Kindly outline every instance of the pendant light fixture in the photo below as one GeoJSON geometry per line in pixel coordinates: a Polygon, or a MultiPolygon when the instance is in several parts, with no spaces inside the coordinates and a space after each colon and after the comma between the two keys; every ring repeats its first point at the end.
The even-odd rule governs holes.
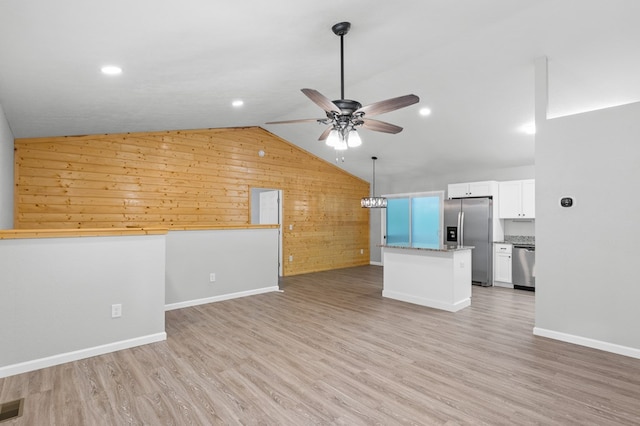
{"type": "Polygon", "coordinates": [[[372,197],[363,197],[361,200],[361,208],[387,208],[387,199],[383,197],[375,197],[375,162],[378,158],[374,156],[370,158],[372,158],[373,162],[373,176],[372,193],[372,197]]]}

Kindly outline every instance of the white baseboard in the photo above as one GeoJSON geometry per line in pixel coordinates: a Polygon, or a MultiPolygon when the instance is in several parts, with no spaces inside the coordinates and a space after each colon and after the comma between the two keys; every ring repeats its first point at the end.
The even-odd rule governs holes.
{"type": "Polygon", "coordinates": [[[89,348],[66,353],[6,366],[0,368],[0,378],[6,377],[70,362],[134,347],[166,340],[167,338],[166,332],[162,332],[154,334],[116,342],[89,348]]]}
{"type": "Polygon", "coordinates": [[[588,338],[536,327],[534,327],[533,334],[538,336],[545,337],[587,347],[630,357],[640,359],[640,349],[620,345],[588,338]]]}
{"type": "Polygon", "coordinates": [[[232,299],[266,293],[279,291],[279,286],[272,286],[258,289],[240,292],[226,294],[222,295],[199,299],[192,300],[183,302],[179,302],[165,305],[165,311],[167,311],[189,307],[232,299]]]}
{"type": "Polygon", "coordinates": [[[430,299],[393,291],[383,290],[382,295],[384,297],[433,308],[443,310],[450,312],[456,312],[466,307],[470,306],[470,297],[454,303],[448,303],[444,301],[430,299]]]}
{"type": "Polygon", "coordinates": [[[383,263],[382,262],[370,261],[370,265],[381,266],[383,266],[383,263]]]}

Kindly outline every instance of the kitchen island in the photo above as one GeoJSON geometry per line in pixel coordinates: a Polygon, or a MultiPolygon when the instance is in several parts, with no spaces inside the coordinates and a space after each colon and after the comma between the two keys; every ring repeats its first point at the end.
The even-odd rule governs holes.
{"type": "Polygon", "coordinates": [[[448,246],[382,245],[384,265],[383,278],[383,297],[399,300],[451,312],[456,312],[470,305],[471,291],[471,251],[474,247],[468,246],[448,246]]]}

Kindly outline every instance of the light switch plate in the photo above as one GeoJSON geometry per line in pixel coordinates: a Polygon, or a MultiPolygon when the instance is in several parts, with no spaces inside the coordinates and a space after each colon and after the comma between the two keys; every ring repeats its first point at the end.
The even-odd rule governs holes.
{"type": "Polygon", "coordinates": [[[113,304],[112,307],[112,318],[118,318],[122,316],[122,305],[120,304],[113,304]]]}

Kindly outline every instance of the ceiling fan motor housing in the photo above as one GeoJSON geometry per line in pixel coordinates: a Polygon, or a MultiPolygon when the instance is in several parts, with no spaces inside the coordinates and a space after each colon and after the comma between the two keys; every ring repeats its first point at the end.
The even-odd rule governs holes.
{"type": "Polygon", "coordinates": [[[333,103],[340,108],[342,114],[351,114],[362,107],[361,103],[353,100],[342,99],[340,100],[334,100],[333,103]]]}

